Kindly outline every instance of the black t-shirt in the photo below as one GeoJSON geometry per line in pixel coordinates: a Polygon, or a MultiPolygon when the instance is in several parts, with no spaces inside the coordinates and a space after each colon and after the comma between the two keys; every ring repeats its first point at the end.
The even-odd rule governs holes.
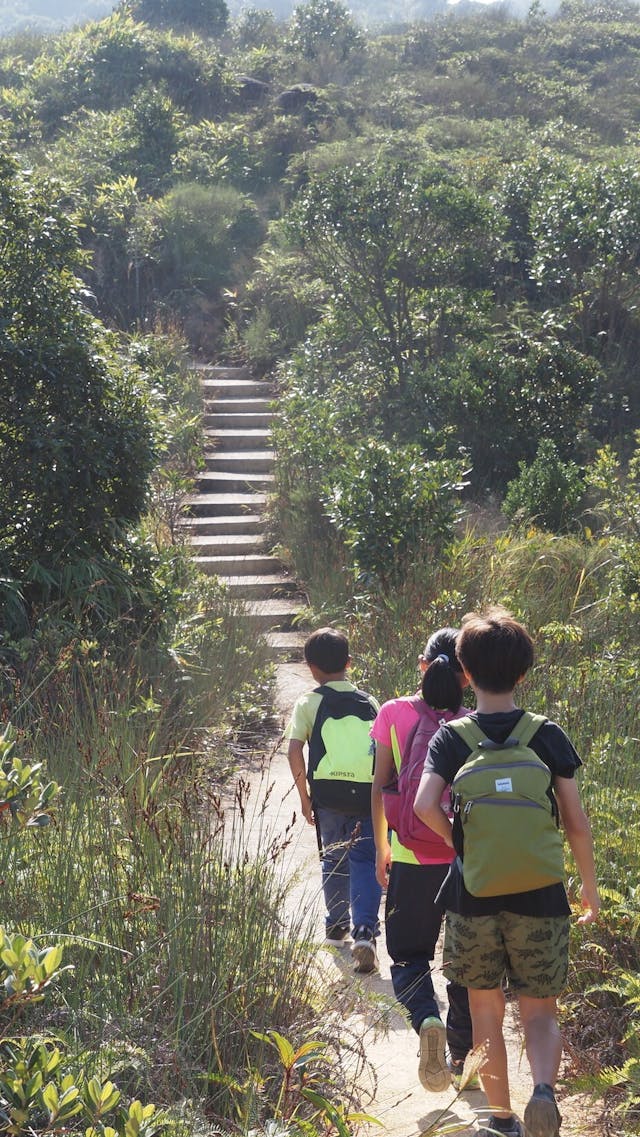
{"type": "MultiPolygon", "coordinates": [[[[521,915],[546,917],[566,915],[570,913],[564,885],[560,883],[525,892],[495,897],[483,898],[474,897],[466,889],[463,881],[461,860],[463,853],[462,827],[457,816],[454,820],[453,838],[457,856],[441,892],[440,900],[446,909],[462,915],[488,915],[503,911],[521,915]]],[[[564,731],[555,723],[547,720],[536,732],[528,745],[549,768],[553,777],[572,778],[582,761],[564,731]]],[[[458,771],[465,762],[470,752],[469,746],[452,728],[451,724],[444,724],[432,738],[425,763],[425,770],[438,774],[450,785],[458,771]]],[[[508,737],[524,712],[518,709],[511,712],[473,715],[482,731],[495,742],[504,742],[508,737]]]]}

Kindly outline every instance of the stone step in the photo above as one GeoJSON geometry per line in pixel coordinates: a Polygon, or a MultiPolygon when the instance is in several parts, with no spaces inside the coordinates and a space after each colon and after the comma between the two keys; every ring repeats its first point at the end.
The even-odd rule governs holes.
{"type": "Polygon", "coordinates": [[[217,398],[205,399],[205,412],[228,414],[261,413],[273,413],[273,401],[269,398],[257,398],[234,398],[221,399],[217,398]]]}
{"type": "Polygon", "coordinates": [[[204,469],[195,477],[199,492],[188,497],[181,529],[200,570],[223,581],[232,597],[237,598],[257,635],[266,635],[271,657],[278,660],[299,660],[305,636],[292,628],[303,609],[303,601],[297,594],[297,583],[284,570],[279,558],[266,553],[267,525],[263,515],[274,479],[273,468],[275,459],[270,429],[275,414],[273,386],[252,378],[249,368],[196,364],[203,393],[204,469]]]}
{"type": "Polygon", "coordinates": [[[231,472],[237,472],[241,471],[270,473],[273,468],[275,456],[273,450],[239,451],[230,451],[220,452],[216,450],[207,450],[204,455],[205,467],[210,470],[225,470],[231,472]]]}
{"type": "Polygon", "coordinates": [[[209,555],[195,556],[194,559],[201,571],[208,575],[212,575],[228,577],[233,576],[246,576],[268,574],[271,570],[275,573],[282,571],[282,565],[278,559],[267,554],[251,553],[252,554],[222,555],[209,555]]]}
{"type": "Polygon", "coordinates": [[[232,595],[245,599],[257,599],[268,598],[277,599],[293,595],[297,590],[297,584],[294,579],[281,573],[259,574],[225,577],[218,574],[218,579],[226,586],[232,595]]]}
{"type": "Polygon", "coordinates": [[[283,662],[298,662],[304,658],[303,648],[306,637],[306,633],[298,631],[287,631],[281,630],[268,632],[265,637],[268,645],[271,657],[276,661],[283,662]]]}
{"type": "Polygon", "coordinates": [[[198,536],[205,537],[213,535],[255,535],[265,532],[267,522],[263,516],[256,514],[240,514],[224,516],[197,516],[185,517],[180,524],[180,528],[186,537],[192,539],[198,536]]]}
{"type": "MultiPolygon", "coordinates": [[[[265,555],[265,545],[264,536],[258,532],[253,534],[243,531],[235,533],[194,534],[189,537],[189,544],[196,556],[225,557],[254,554],[265,555]]],[[[280,562],[276,562],[277,569],[281,568],[280,562]]]]}
{"type": "Polygon", "coordinates": [[[203,417],[203,427],[217,431],[224,430],[239,430],[244,432],[258,428],[269,429],[274,417],[273,413],[269,411],[253,413],[205,413],[203,417]]]}
{"type": "Polygon", "coordinates": [[[267,495],[259,493],[202,493],[188,496],[185,502],[185,510],[193,516],[204,516],[209,517],[234,515],[254,512],[265,508],[267,501],[267,495]]]}
{"type": "Polygon", "coordinates": [[[205,470],[198,473],[194,479],[196,487],[205,494],[218,492],[222,493],[252,491],[269,491],[274,483],[274,474],[260,472],[252,473],[248,470],[243,473],[220,470],[205,470]]]}
{"type": "Polygon", "coordinates": [[[200,381],[204,400],[210,400],[216,398],[230,399],[269,398],[271,393],[269,386],[259,381],[251,379],[225,379],[205,378],[200,381]]]}
{"type": "Polygon", "coordinates": [[[269,449],[270,439],[270,431],[263,429],[252,429],[240,430],[236,429],[214,430],[204,428],[204,435],[207,442],[213,444],[220,451],[243,449],[252,450],[259,448],[269,449]]]}
{"type": "Polygon", "coordinates": [[[252,626],[263,632],[274,630],[285,631],[290,631],[301,611],[301,606],[292,601],[267,599],[263,600],[247,601],[245,608],[246,614],[250,617],[252,626]]]}
{"type": "Polygon", "coordinates": [[[195,361],[192,366],[192,370],[198,372],[201,376],[214,379],[237,380],[244,380],[253,381],[250,370],[246,365],[234,366],[219,365],[195,361]]]}

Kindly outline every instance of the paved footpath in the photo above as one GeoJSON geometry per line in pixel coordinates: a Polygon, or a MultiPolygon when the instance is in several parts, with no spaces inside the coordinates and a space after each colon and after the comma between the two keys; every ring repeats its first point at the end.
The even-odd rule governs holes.
{"type": "MultiPolygon", "coordinates": [[[[364,1108],[383,1124],[366,1127],[367,1135],[384,1134],[388,1137],[429,1137],[430,1129],[436,1121],[460,1127],[448,1131],[470,1136],[476,1132],[477,1122],[487,1118],[486,1099],[480,1090],[456,1096],[452,1088],[441,1094],[427,1094],[417,1079],[417,1037],[396,1008],[390,977],[389,959],[384,946],[384,931],[378,942],[380,971],[370,976],[354,976],[348,949],[320,949],[318,956],[324,982],[334,985],[337,1001],[346,1008],[345,1028],[363,1040],[371,1069],[367,1084],[372,1096],[364,1108]],[[384,999],[354,1000],[358,1013],[350,1012],[349,992],[372,992],[384,999]]],[[[297,794],[293,788],[284,746],[280,745],[265,769],[250,776],[254,797],[253,808],[262,811],[262,834],[290,834],[285,854],[284,872],[294,880],[288,901],[290,914],[314,921],[320,945],[324,926],[320,882],[320,871],[315,829],[305,823],[299,812],[297,794]]],[[[521,1117],[530,1092],[530,1080],[520,1032],[508,1013],[508,1047],[513,1105],[521,1117]]],[[[278,706],[283,725],[296,697],[310,686],[307,668],[302,664],[279,664],[278,669],[278,706]]],[[[566,1099],[560,1104],[564,1119],[561,1137],[599,1137],[599,1129],[591,1127],[587,1120],[590,1112],[586,1100],[566,1099]]],[[[436,958],[434,980],[441,1007],[445,1007],[445,985],[436,958]]]]}

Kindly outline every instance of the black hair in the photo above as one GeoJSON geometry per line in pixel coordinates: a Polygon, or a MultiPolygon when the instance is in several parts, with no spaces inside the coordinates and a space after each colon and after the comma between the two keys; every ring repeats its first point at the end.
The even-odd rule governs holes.
{"type": "Polygon", "coordinates": [[[481,614],[471,613],[464,617],[458,643],[458,654],[464,669],[478,687],[490,693],[502,694],[512,691],[534,662],[534,648],[532,639],[526,628],[501,606],[493,606],[481,614]]]}
{"type": "Polygon", "coordinates": [[[431,636],[423,653],[423,658],[429,665],[422,678],[422,695],[425,702],[431,707],[438,710],[446,709],[456,714],[462,704],[463,672],[456,654],[457,630],[449,627],[438,630],[431,636]]]}
{"type": "Polygon", "coordinates": [[[326,674],[334,674],[345,669],[349,659],[349,645],[347,637],[342,631],[329,627],[324,627],[314,632],[309,636],[304,645],[304,655],[306,663],[313,665],[326,674]]]}

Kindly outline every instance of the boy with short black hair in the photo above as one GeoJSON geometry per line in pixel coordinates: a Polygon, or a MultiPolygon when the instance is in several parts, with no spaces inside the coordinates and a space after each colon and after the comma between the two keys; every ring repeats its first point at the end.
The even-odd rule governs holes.
{"type": "MultiPolygon", "coordinates": [[[[524,1137],[525,1129],[511,1111],[503,1022],[505,1001],[502,984],[505,974],[517,996],[534,1087],[524,1115],[527,1137],[559,1137],[560,1118],[554,1091],[562,1050],[555,1003],[567,976],[570,908],[562,881],[500,895],[473,895],[465,886],[465,840],[460,814],[455,815],[453,827],[439,805],[443,787],[451,784],[472,753],[461,724],[470,721],[496,752],[512,744],[525,712],[515,707],[514,690],[534,661],[533,643],[526,629],[503,608],[492,608],[484,614],[465,617],[457,644],[457,655],[476,695],[477,711],[467,719],[444,725],[432,739],[415,805],[416,814],[455,848],[457,855],[441,895],[447,911],[443,968],[448,979],[468,986],[475,1045],[487,1044],[486,1058],[480,1073],[491,1111],[487,1129],[480,1130],[480,1137],[488,1137],[495,1132],[510,1137],[524,1137]]],[[[555,802],[581,878],[584,913],[578,923],[595,921],[599,908],[590,826],[579,799],[574,776],[581,762],[565,732],[545,718],[528,742],[534,765],[539,758],[551,773],[551,814],[555,802]]],[[[523,843],[535,809],[520,809],[523,843]]],[[[511,780],[502,778],[495,789],[503,790],[511,780]]],[[[495,808],[492,823],[499,826],[500,810],[495,808]]]]}
{"type": "Polygon", "coordinates": [[[378,913],[382,890],[376,879],[376,858],[370,803],[373,768],[373,743],[368,733],[379,708],[377,702],[345,678],[350,663],[349,644],[345,633],[327,626],[311,634],[304,645],[305,660],[318,687],[298,698],[284,736],[289,739],[288,760],[300,798],[302,813],[308,823],[316,825],[321,853],[323,889],[326,907],[326,943],[342,947],[352,931],[351,951],[356,971],[366,973],[377,969],[376,939],[379,931],[378,913]],[[308,748],[308,763],[304,755],[305,743],[308,748]]]}

